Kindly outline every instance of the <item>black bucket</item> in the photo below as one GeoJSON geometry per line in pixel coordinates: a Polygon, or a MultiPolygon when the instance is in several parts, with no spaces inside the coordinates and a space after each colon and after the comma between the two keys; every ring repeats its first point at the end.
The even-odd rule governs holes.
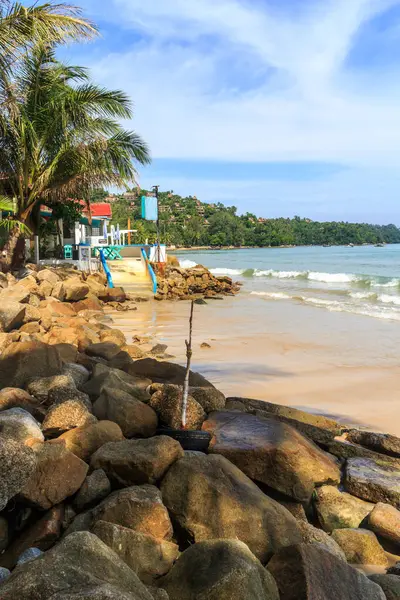
{"type": "Polygon", "coordinates": [[[184,450],[207,452],[209,444],[211,440],[211,434],[205,431],[195,430],[179,430],[166,427],[162,427],[157,430],[157,435],[166,435],[178,441],[184,450]]]}

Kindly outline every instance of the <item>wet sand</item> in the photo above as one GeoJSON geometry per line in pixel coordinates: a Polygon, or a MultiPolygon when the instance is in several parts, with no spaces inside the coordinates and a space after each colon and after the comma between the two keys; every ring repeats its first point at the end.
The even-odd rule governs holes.
{"type": "MultiPolygon", "coordinates": [[[[361,316],[332,313],[315,308],[263,302],[244,292],[237,297],[211,301],[205,306],[195,305],[193,369],[199,371],[227,395],[257,398],[331,416],[342,422],[400,435],[400,404],[399,400],[400,368],[398,357],[398,347],[400,328],[397,324],[368,320],[361,316]],[[203,342],[209,343],[210,348],[200,348],[203,342]]],[[[184,340],[187,335],[189,306],[188,302],[160,303],[151,300],[138,305],[138,311],[113,315],[115,325],[124,331],[129,339],[131,335],[149,336],[149,343],[168,343],[168,351],[182,365],[185,360],[184,340]]]]}

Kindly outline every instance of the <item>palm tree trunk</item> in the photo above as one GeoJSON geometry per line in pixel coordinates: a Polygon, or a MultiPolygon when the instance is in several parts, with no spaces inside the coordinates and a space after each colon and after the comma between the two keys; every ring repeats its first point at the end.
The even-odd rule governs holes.
{"type": "MultiPolygon", "coordinates": [[[[3,273],[8,273],[16,264],[17,266],[19,261],[18,257],[21,255],[21,241],[24,242],[23,238],[21,236],[21,231],[19,227],[15,226],[10,230],[8,238],[3,247],[1,251],[0,262],[0,268],[3,273]]],[[[23,257],[19,266],[23,263],[24,257],[23,257]]]]}

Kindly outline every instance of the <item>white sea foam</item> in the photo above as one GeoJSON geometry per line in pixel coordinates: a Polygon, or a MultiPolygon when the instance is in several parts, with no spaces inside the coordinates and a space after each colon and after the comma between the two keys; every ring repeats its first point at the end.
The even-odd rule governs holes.
{"type": "Polygon", "coordinates": [[[253,274],[257,277],[270,277],[282,279],[291,279],[307,275],[307,272],[295,271],[278,271],[270,269],[271,270],[257,270],[257,268],[253,274]]]}
{"type": "Polygon", "coordinates": [[[197,264],[197,263],[191,260],[187,259],[183,260],[180,260],[179,263],[181,268],[192,268],[196,266],[197,264]]]}
{"type": "Polygon", "coordinates": [[[400,296],[396,296],[387,294],[380,294],[377,299],[381,302],[385,304],[392,304],[398,306],[400,306],[400,296]]]}
{"type": "Polygon", "coordinates": [[[373,292],[352,292],[349,294],[351,298],[358,300],[372,300],[376,299],[376,294],[373,292]]]}
{"type": "Polygon", "coordinates": [[[244,271],[240,269],[231,269],[223,267],[222,268],[218,268],[210,269],[210,272],[215,275],[229,275],[227,276],[234,275],[241,275],[244,271]]]}
{"type": "Polygon", "coordinates": [[[312,281],[316,281],[326,283],[347,283],[355,281],[359,279],[356,275],[343,273],[335,273],[313,272],[308,272],[308,279],[312,281]]]}
{"type": "Polygon", "coordinates": [[[293,297],[289,295],[284,293],[274,292],[260,292],[254,291],[250,293],[253,295],[267,297],[267,298],[279,300],[289,300],[293,299],[293,297]]]}
{"type": "Polygon", "coordinates": [[[400,285],[400,280],[398,279],[393,279],[385,283],[379,282],[380,281],[371,282],[371,286],[374,287],[382,287],[386,288],[399,287],[400,285]]]}

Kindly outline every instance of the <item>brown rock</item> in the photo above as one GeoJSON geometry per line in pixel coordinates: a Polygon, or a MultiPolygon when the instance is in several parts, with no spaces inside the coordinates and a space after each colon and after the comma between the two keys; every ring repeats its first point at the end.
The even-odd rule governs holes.
{"type": "Polygon", "coordinates": [[[52,297],[42,301],[40,307],[41,311],[45,311],[42,315],[49,317],[72,317],[76,314],[72,306],[56,299],[52,297]]]}
{"type": "Polygon", "coordinates": [[[111,492],[111,484],[105,472],[101,469],[96,469],[88,476],[87,476],[78,493],[74,500],[74,506],[77,512],[80,512],[89,508],[99,503],[107,497],[111,492]]]}
{"type": "Polygon", "coordinates": [[[76,313],[81,313],[79,312],[89,310],[92,311],[98,311],[98,312],[102,311],[102,307],[96,296],[90,294],[88,297],[74,304],[73,307],[76,313]]]}
{"type": "Polygon", "coordinates": [[[11,438],[4,437],[0,437],[0,511],[5,508],[9,500],[15,496],[26,484],[30,478],[36,467],[37,461],[36,455],[32,449],[11,438]]]}
{"type": "Polygon", "coordinates": [[[44,514],[44,516],[22,532],[13,542],[4,554],[0,555],[0,566],[10,569],[14,568],[20,555],[26,550],[33,547],[38,548],[43,551],[47,550],[54,545],[61,535],[61,527],[64,516],[64,508],[62,504],[54,507],[44,514]]]}
{"type": "Polygon", "coordinates": [[[395,575],[381,574],[369,575],[369,579],[381,587],[384,593],[387,600],[399,600],[400,596],[400,577],[395,575]]]}
{"type": "Polygon", "coordinates": [[[341,439],[334,439],[325,446],[329,453],[341,459],[358,458],[369,458],[376,461],[380,461],[383,460],[397,466],[400,470],[400,459],[395,458],[380,454],[364,447],[356,444],[351,443],[347,440],[341,439]]]}
{"type": "Polygon", "coordinates": [[[32,335],[37,334],[41,332],[41,328],[39,323],[37,322],[29,322],[25,324],[20,328],[20,332],[27,333],[28,335],[32,335]]]}
{"type": "Polygon", "coordinates": [[[347,460],[346,469],[346,473],[345,486],[348,491],[357,497],[374,502],[386,502],[400,509],[400,467],[394,465],[385,461],[376,461],[365,458],[355,458],[347,460]]]}
{"type": "Polygon", "coordinates": [[[345,529],[335,529],[332,534],[332,538],[337,542],[344,552],[348,562],[354,564],[379,565],[388,566],[388,560],[384,551],[373,532],[363,529],[353,529],[347,528],[345,529]]]}
{"type": "MultiPolygon", "coordinates": [[[[182,426],[182,412],[183,390],[177,386],[172,386],[167,384],[160,390],[152,395],[149,405],[154,409],[162,422],[167,425],[175,429],[180,429],[182,426]]],[[[187,429],[200,429],[206,417],[206,415],[201,405],[189,394],[187,404],[186,425],[187,429]]]]}
{"type": "Polygon", "coordinates": [[[179,550],[177,545],[171,542],[153,537],[113,523],[102,521],[98,521],[94,526],[92,531],[126,563],[138,576],[141,581],[148,584],[152,583],[158,578],[168,572],[179,555],[179,550]]]}
{"type": "Polygon", "coordinates": [[[0,388],[11,387],[24,388],[26,383],[35,377],[56,375],[61,373],[63,365],[60,354],[56,348],[39,342],[21,342],[19,343],[13,343],[5,349],[0,359],[0,388]]]}
{"type": "Polygon", "coordinates": [[[89,291],[89,286],[85,283],[81,281],[77,278],[71,278],[64,281],[62,285],[64,290],[64,300],[68,302],[77,302],[83,300],[88,295],[89,291]]]}
{"type": "Polygon", "coordinates": [[[209,413],[214,411],[223,410],[225,407],[226,399],[222,392],[214,388],[206,387],[191,387],[189,390],[190,395],[200,404],[206,413],[209,413]]]}
{"type": "Polygon", "coordinates": [[[67,344],[78,346],[79,342],[80,335],[78,330],[74,328],[70,327],[53,327],[46,335],[43,339],[46,343],[50,345],[67,344]]]}
{"type": "Polygon", "coordinates": [[[130,375],[118,369],[111,369],[102,364],[95,364],[93,370],[93,376],[82,388],[91,398],[96,399],[99,397],[104,389],[117,389],[127,393],[137,400],[147,401],[150,397],[146,390],[151,382],[147,379],[130,375]]]}
{"type": "Polygon", "coordinates": [[[134,359],[138,359],[143,358],[144,354],[143,350],[137,345],[135,344],[126,344],[123,349],[128,353],[130,357],[134,359]]]}
{"type": "Polygon", "coordinates": [[[54,286],[51,282],[47,281],[42,281],[39,286],[39,290],[38,292],[40,297],[45,299],[51,296],[54,286]]]}
{"type": "Polygon", "coordinates": [[[92,344],[88,346],[85,350],[86,354],[90,356],[95,356],[103,358],[108,361],[109,361],[120,352],[120,346],[116,344],[109,342],[104,342],[102,343],[92,344]]]}
{"type": "Polygon", "coordinates": [[[216,540],[196,544],[190,547],[181,555],[169,574],[162,578],[159,585],[166,590],[171,600],[193,600],[199,598],[206,600],[279,600],[279,595],[276,584],[269,572],[265,569],[244,543],[236,540],[216,540]]]}
{"type": "Polygon", "coordinates": [[[319,522],[324,530],[330,533],[335,529],[352,528],[358,528],[374,508],[374,504],[359,499],[347,493],[339,491],[336,487],[330,486],[323,486],[315,490],[314,500],[319,522]]]}
{"type": "Polygon", "coordinates": [[[60,436],[58,440],[64,444],[67,449],[84,461],[89,462],[91,455],[108,442],[118,441],[124,439],[123,433],[117,424],[110,421],[104,420],[89,426],[76,428],[60,436]]]}
{"type": "Polygon", "coordinates": [[[254,415],[227,411],[211,413],[203,426],[203,430],[210,432],[213,436],[209,448],[210,452],[223,455],[230,460],[252,479],[261,482],[282,493],[299,501],[309,501],[315,487],[324,483],[340,483],[340,470],[335,460],[321,450],[291,426],[271,418],[258,417],[254,415]]]}
{"type": "Polygon", "coordinates": [[[0,324],[2,329],[7,332],[20,327],[24,323],[24,319],[26,307],[18,302],[2,299],[0,305],[0,324]]]}
{"type": "Polygon", "coordinates": [[[30,324],[41,321],[42,315],[40,309],[34,306],[32,306],[29,304],[25,306],[24,323],[26,324],[30,324]]]}
{"type": "Polygon", "coordinates": [[[368,516],[368,527],[375,533],[397,544],[400,544],[400,511],[388,504],[378,502],[368,516]]]}
{"type": "Polygon", "coordinates": [[[93,523],[101,520],[123,526],[138,532],[150,535],[160,540],[171,540],[173,532],[171,522],[167,510],[162,501],[162,497],[160,492],[155,486],[147,485],[135,486],[130,487],[114,492],[109,496],[99,505],[91,511],[92,515],[93,523]]]}
{"type": "Polygon", "coordinates": [[[382,590],[362,573],[353,568],[330,553],[311,544],[303,544],[282,549],[272,558],[268,565],[268,570],[272,575],[277,583],[281,600],[386,600],[382,590]]]}
{"type": "Polygon", "coordinates": [[[104,388],[100,396],[93,406],[93,411],[96,417],[100,420],[108,420],[113,421],[119,425],[125,437],[150,437],[155,434],[158,422],[156,413],[151,407],[136,399],[126,392],[115,389],[104,388]]]}
{"type": "Polygon", "coordinates": [[[22,408],[34,416],[37,409],[40,405],[40,402],[25,391],[21,389],[17,388],[3,388],[0,392],[0,411],[6,410],[8,409],[17,407],[22,408]]]}
{"type": "Polygon", "coordinates": [[[40,450],[36,453],[37,459],[37,465],[29,480],[22,489],[20,493],[21,500],[39,509],[46,510],[59,503],[76,492],[81,486],[86,476],[88,465],[66,449],[63,444],[57,443],[45,442],[40,450]]]}
{"type": "Polygon", "coordinates": [[[343,551],[336,541],[330,535],[307,522],[302,521],[297,523],[303,537],[303,543],[308,544],[314,544],[323,549],[331,553],[341,560],[346,561],[346,557],[343,551]]]}
{"type": "Polygon", "coordinates": [[[54,285],[59,281],[59,278],[57,274],[53,271],[49,269],[44,269],[38,272],[37,277],[38,281],[43,282],[48,282],[54,285]]]}
{"type": "Polygon", "coordinates": [[[181,445],[176,441],[166,436],[158,436],[150,439],[129,440],[108,443],[101,447],[91,458],[91,469],[103,469],[114,483],[124,486],[146,483],[154,484],[162,478],[173,463],[184,455],[181,445]]]}
{"type": "Polygon", "coordinates": [[[78,392],[73,379],[70,375],[60,374],[49,377],[37,377],[30,382],[27,387],[29,393],[42,403],[62,402],[76,397],[78,392]]]}
{"type": "Polygon", "coordinates": [[[400,458],[400,439],[391,435],[358,430],[353,430],[348,433],[347,439],[351,442],[365,446],[370,449],[377,452],[398,458],[400,458]]]}
{"type": "Polygon", "coordinates": [[[101,342],[108,343],[112,343],[118,345],[120,348],[126,345],[126,339],[124,334],[120,330],[116,329],[110,329],[105,329],[100,332],[100,338],[101,342]]]}
{"type": "MultiPolygon", "coordinates": [[[[175,384],[179,385],[183,385],[185,374],[185,368],[177,364],[164,361],[163,362],[150,358],[140,360],[136,360],[127,372],[133,375],[139,375],[150,379],[154,382],[175,384]]],[[[190,386],[197,387],[215,387],[210,383],[201,375],[191,371],[189,381],[190,386]]]]}
{"type": "Polygon", "coordinates": [[[264,563],[281,547],[301,542],[302,538],[295,519],[288,511],[267,496],[245,475],[241,471],[222,456],[212,455],[208,456],[200,453],[185,453],[185,457],[176,461],[168,471],[162,482],[161,487],[164,502],[180,529],[192,543],[211,539],[226,538],[237,539],[246,543],[252,552],[264,563]]]}
{"type": "Polygon", "coordinates": [[[69,430],[79,427],[85,427],[97,422],[96,417],[90,413],[85,404],[78,400],[67,400],[60,404],[56,404],[49,409],[43,422],[42,430],[47,437],[56,437],[69,430]]]}
{"type": "Polygon", "coordinates": [[[116,287],[114,288],[105,288],[103,292],[99,292],[98,296],[101,301],[105,302],[125,302],[126,298],[125,291],[120,287],[116,287]]]}

